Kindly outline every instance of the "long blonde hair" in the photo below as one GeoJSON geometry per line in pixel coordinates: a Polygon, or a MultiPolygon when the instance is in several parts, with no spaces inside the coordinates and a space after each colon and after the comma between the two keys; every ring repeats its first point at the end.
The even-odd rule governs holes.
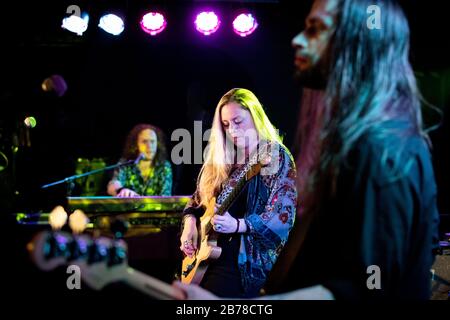
{"type": "Polygon", "coordinates": [[[258,99],[250,90],[239,88],[234,88],[226,93],[220,100],[216,108],[213,120],[210,137],[207,149],[205,151],[205,160],[199,175],[197,189],[200,205],[206,206],[220,189],[222,184],[228,177],[233,166],[232,162],[226,161],[227,157],[227,146],[225,133],[222,126],[221,117],[221,113],[222,107],[229,103],[237,103],[243,108],[249,111],[251,115],[260,141],[263,140],[270,142],[276,142],[282,145],[282,139],[279,135],[277,130],[270,121],[265,113],[261,104],[258,99]]]}

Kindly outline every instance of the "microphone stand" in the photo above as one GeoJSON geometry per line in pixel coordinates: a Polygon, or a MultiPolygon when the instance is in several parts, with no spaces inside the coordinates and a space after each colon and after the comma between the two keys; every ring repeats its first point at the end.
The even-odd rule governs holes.
{"type": "Polygon", "coordinates": [[[102,168],[94,170],[80,174],[67,177],[61,180],[54,182],[41,186],[41,189],[45,189],[50,187],[64,183],[68,183],[68,187],[67,196],[70,196],[74,186],[74,180],[88,176],[94,174],[110,170],[124,166],[133,165],[131,164],[136,164],[137,160],[129,160],[129,161],[112,165],[102,168]]]}

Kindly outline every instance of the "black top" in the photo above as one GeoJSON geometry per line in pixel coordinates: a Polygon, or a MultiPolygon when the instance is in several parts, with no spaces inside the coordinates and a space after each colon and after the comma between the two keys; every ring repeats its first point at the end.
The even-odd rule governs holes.
{"type": "MultiPolygon", "coordinates": [[[[221,254],[217,260],[211,260],[201,284],[201,286],[218,295],[224,297],[237,297],[244,298],[251,297],[245,293],[242,285],[241,276],[238,264],[238,257],[241,237],[239,233],[234,233],[228,234],[220,233],[217,241],[217,245],[222,248],[221,254]]],[[[243,218],[247,208],[248,185],[246,185],[241,192],[228,211],[234,218],[243,218]]]]}
{"type": "Polygon", "coordinates": [[[428,299],[430,294],[430,271],[434,258],[432,250],[438,243],[438,223],[439,217],[436,204],[436,185],[428,147],[421,137],[394,134],[381,138],[369,134],[350,152],[347,165],[341,166],[337,182],[337,192],[335,197],[322,205],[322,209],[311,223],[302,248],[289,274],[284,290],[291,290],[320,284],[329,289],[337,299],[390,299],[428,299]],[[375,284],[375,270],[367,268],[373,265],[378,266],[380,271],[381,289],[368,290],[367,282],[375,284]]]}

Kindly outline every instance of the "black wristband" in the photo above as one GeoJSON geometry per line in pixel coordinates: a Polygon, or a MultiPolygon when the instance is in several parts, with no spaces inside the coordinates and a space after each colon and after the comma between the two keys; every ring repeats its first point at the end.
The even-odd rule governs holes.
{"type": "Polygon", "coordinates": [[[240,222],[238,218],[235,218],[237,222],[237,226],[235,232],[233,233],[238,233],[239,232],[240,222]]]}
{"type": "Polygon", "coordinates": [[[251,230],[248,223],[246,219],[244,219],[244,221],[246,228],[246,232],[244,233],[250,233],[251,230]]]}

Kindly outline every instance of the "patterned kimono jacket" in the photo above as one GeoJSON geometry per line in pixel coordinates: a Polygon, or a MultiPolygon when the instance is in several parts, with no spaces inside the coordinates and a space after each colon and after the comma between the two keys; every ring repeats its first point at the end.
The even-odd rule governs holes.
{"type": "MultiPolygon", "coordinates": [[[[296,174],[295,164],[290,153],[284,146],[276,144],[270,144],[271,154],[270,164],[262,168],[261,172],[249,182],[248,189],[246,211],[244,215],[244,219],[247,226],[247,232],[241,235],[239,254],[237,258],[244,291],[253,291],[261,289],[265,283],[266,279],[287,239],[295,220],[297,203],[296,174]]],[[[257,162],[259,155],[255,154],[248,163],[233,171],[228,180],[223,183],[221,191],[217,197],[217,204],[221,204],[236,185],[238,180],[245,174],[249,167],[257,162]]],[[[203,215],[205,208],[199,206],[198,192],[196,191],[184,210],[184,214],[193,214],[198,218],[203,215]]]]}

